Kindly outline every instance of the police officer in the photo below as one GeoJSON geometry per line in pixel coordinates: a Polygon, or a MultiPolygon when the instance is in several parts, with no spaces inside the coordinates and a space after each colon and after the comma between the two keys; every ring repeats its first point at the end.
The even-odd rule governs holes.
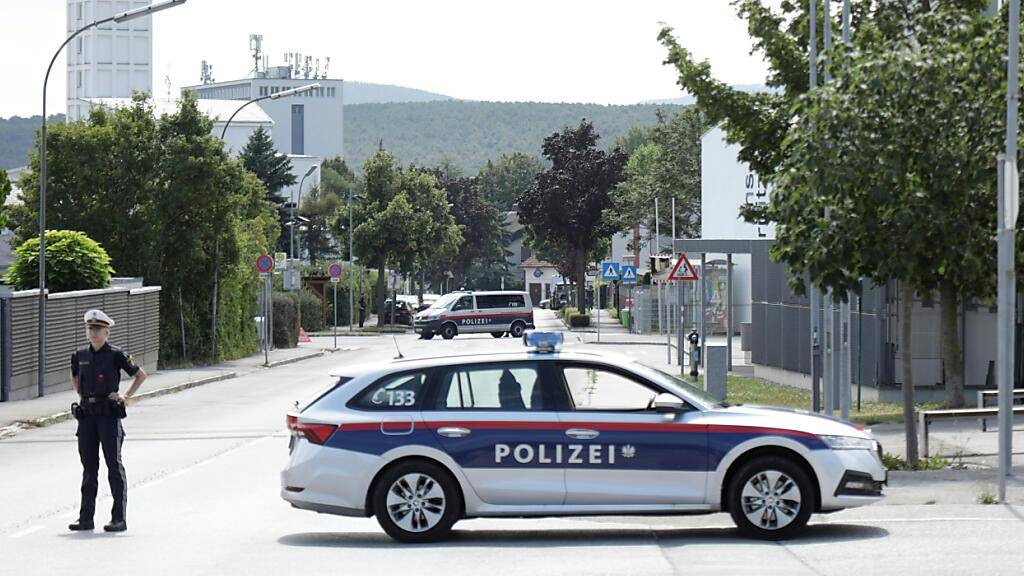
{"type": "Polygon", "coordinates": [[[106,343],[115,322],[102,311],[94,309],[86,312],[84,317],[90,346],[74,353],[71,359],[72,382],[81,399],[75,414],[78,420],[78,448],[83,470],[81,490],[82,499],[78,521],[68,526],[71,531],[93,530],[95,506],[98,484],[99,450],[102,446],[113,502],[111,522],[103,527],[106,532],[121,532],[127,529],[125,512],[126,508],[127,484],[121,457],[121,450],[124,434],[120,419],[124,414],[124,402],[134,395],[147,375],[127,353],[106,343]],[[118,395],[121,370],[135,378],[125,396],[118,395]]]}
{"type": "Polygon", "coordinates": [[[359,311],[359,327],[363,329],[366,315],[366,303],[365,296],[361,295],[359,299],[358,305],[359,311]]]}

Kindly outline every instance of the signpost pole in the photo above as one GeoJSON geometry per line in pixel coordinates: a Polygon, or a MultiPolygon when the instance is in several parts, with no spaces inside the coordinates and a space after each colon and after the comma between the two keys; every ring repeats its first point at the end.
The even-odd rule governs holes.
{"type": "Polygon", "coordinates": [[[600,289],[599,284],[597,278],[595,278],[594,286],[595,304],[595,313],[594,315],[597,326],[597,342],[600,343],[600,314],[601,310],[600,305],[600,289]]]}
{"type": "Polygon", "coordinates": [[[272,308],[270,282],[271,284],[270,275],[268,274],[264,276],[264,322],[263,322],[265,346],[264,345],[265,365],[269,365],[269,352],[272,342],[272,327],[269,320],[269,315],[272,308]]]}
{"type": "Polygon", "coordinates": [[[337,350],[337,294],[338,282],[333,282],[334,287],[333,310],[334,319],[333,324],[333,341],[334,339],[333,348],[337,350]]]}

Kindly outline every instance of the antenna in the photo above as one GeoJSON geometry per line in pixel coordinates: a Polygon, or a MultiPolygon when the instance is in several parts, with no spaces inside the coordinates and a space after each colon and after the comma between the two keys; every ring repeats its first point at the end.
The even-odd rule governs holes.
{"type": "Polygon", "coordinates": [[[316,79],[320,77],[320,58],[316,58],[315,63],[315,70],[313,75],[313,79],[316,79]]]}
{"type": "Polygon", "coordinates": [[[304,56],[303,61],[303,79],[310,79],[312,57],[310,56],[304,56]]]}
{"type": "Polygon", "coordinates": [[[397,341],[397,336],[393,336],[394,342],[396,348],[397,354],[397,356],[395,356],[395,359],[400,359],[404,358],[404,356],[401,352],[397,341]]]}
{"type": "Polygon", "coordinates": [[[260,34],[250,34],[249,39],[249,46],[254,62],[253,72],[255,78],[259,73],[261,71],[262,51],[262,42],[263,36],[260,34]]]}
{"type": "Polygon", "coordinates": [[[170,100],[171,98],[171,80],[169,76],[165,74],[164,78],[164,82],[167,90],[167,99],[170,100]]]}
{"type": "Polygon", "coordinates": [[[327,79],[328,77],[328,70],[331,58],[328,56],[329,57],[325,57],[325,61],[322,79],[327,79]]]}
{"type": "Polygon", "coordinates": [[[202,60],[201,65],[201,84],[209,84],[215,82],[212,71],[212,67],[206,60],[202,60]]]}

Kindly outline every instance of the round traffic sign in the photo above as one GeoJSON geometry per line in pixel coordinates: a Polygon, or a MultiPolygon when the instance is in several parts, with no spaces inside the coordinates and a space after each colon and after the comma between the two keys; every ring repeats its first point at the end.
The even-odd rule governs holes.
{"type": "Polygon", "coordinates": [[[328,275],[333,278],[337,278],[341,276],[342,272],[342,266],[337,263],[332,263],[328,268],[328,275]]]}
{"type": "Polygon", "coordinates": [[[257,258],[256,262],[256,266],[259,271],[263,273],[267,273],[273,270],[274,266],[274,261],[272,257],[267,254],[262,254],[257,258]]]}

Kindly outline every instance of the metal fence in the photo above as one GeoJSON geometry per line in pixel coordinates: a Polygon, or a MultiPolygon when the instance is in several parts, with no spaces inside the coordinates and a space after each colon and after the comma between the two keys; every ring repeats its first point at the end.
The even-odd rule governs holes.
{"type": "MultiPolygon", "coordinates": [[[[113,288],[49,294],[47,298],[46,320],[45,393],[70,389],[70,357],[73,352],[88,345],[82,319],[85,311],[94,308],[102,309],[117,323],[111,332],[110,342],[132,354],[137,364],[148,370],[155,370],[159,354],[159,307],[160,287],[113,288]]],[[[0,401],[32,398],[38,396],[38,289],[1,295],[0,318],[0,401]]]]}

